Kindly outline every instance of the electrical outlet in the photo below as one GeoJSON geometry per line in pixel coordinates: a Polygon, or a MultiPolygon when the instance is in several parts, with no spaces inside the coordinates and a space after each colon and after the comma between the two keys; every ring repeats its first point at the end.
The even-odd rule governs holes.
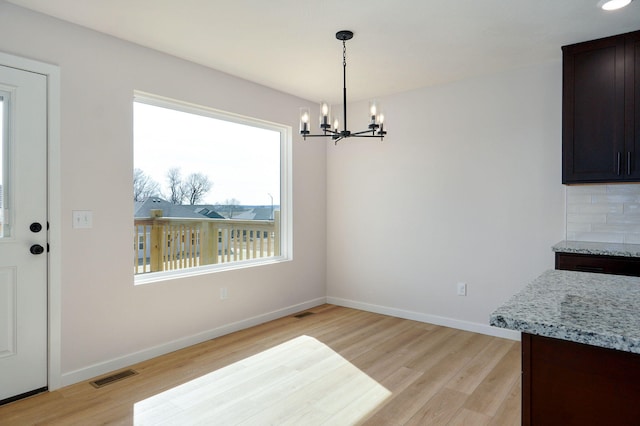
{"type": "Polygon", "coordinates": [[[221,287],[220,290],[220,298],[221,300],[225,300],[228,299],[228,289],[225,287],[221,287]]]}
{"type": "Polygon", "coordinates": [[[457,283],[457,295],[460,296],[466,296],[467,294],[467,287],[466,283],[462,282],[458,282],[460,283],[457,283]]]}

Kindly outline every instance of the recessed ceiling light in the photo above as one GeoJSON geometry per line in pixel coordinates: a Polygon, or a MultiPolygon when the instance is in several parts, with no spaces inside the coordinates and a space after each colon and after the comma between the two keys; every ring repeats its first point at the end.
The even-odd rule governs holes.
{"type": "Polygon", "coordinates": [[[601,0],[598,2],[598,6],[604,10],[616,10],[624,7],[631,3],[632,0],[601,0]]]}

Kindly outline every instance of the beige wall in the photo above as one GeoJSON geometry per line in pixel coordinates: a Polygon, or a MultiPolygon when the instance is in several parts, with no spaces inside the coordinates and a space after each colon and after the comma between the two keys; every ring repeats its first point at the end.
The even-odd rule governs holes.
{"type": "MultiPolygon", "coordinates": [[[[330,301],[392,314],[491,333],[488,324],[489,315],[497,306],[546,269],[553,269],[551,246],[564,238],[564,188],[561,184],[561,63],[558,49],[558,61],[396,95],[383,99],[389,134],[383,143],[365,140],[329,147],[327,160],[328,244],[327,287],[330,301]],[[456,296],[456,282],[467,282],[468,296],[456,296]]],[[[353,113],[367,106],[354,105],[349,109],[353,113]]]]}
{"type": "Polygon", "coordinates": [[[140,286],[133,286],[131,246],[132,220],[132,91],[138,90],[287,125],[297,130],[298,111],[305,101],[212,70],[10,5],[0,1],[0,51],[57,65],[61,71],[61,223],[51,224],[61,228],[61,244],[52,250],[62,250],[61,284],[61,368],[64,384],[112,369],[131,360],[174,348],[228,329],[281,312],[301,304],[322,301],[325,295],[325,229],[326,157],[324,144],[302,142],[293,134],[293,218],[294,258],[291,262],[218,273],[140,286]],[[93,210],[93,228],[88,230],[71,228],[72,210],[93,210]],[[228,287],[229,299],[221,302],[218,289],[228,287]]]}
{"type": "MultiPolygon", "coordinates": [[[[0,51],[60,65],[62,80],[61,167],[62,213],[62,249],[62,371],[68,383],[134,358],[165,349],[191,335],[195,338],[327,296],[333,302],[486,332],[490,312],[544,270],[554,267],[550,247],[564,237],[564,188],[561,183],[561,65],[559,61],[383,98],[390,133],[384,142],[352,139],[335,146],[315,140],[302,143],[295,135],[298,109],[305,101],[193,64],[0,2],[0,51]],[[294,129],[293,152],[294,258],[291,262],[134,287],[130,268],[132,148],[131,99],[135,89],[288,125],[294,129]],[[71,210],[94,210],[94,229],[72,230],[71,210]],[[469,284],[467,297],[455,296],[455,284],[461,280],[469,284]],[[230,299],[221,304],[218,291],[221,286],[229,287],[230,299]]],[[[364,103],[350,106],[352,131],[365,126],[356,114],[367,107],[364,103]]]]}

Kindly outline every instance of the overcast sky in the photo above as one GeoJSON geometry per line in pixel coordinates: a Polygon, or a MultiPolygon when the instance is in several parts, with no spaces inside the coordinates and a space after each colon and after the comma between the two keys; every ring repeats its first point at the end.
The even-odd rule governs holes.
{"type": "Polygon", "coordinates": [[[166,176],[168,169],[179,167],[184,178],[192,173],[202,173],[208,176],[213,185],[201,204],[223,204],[226,200],[234,198],[244,205],[271,205],[271,196],[275,205],[280,204],[280,136],[279,132],[150,105],[134,101],[134,167],[142,170],[160,184],[163,192],[167,193],[166,176]]]}

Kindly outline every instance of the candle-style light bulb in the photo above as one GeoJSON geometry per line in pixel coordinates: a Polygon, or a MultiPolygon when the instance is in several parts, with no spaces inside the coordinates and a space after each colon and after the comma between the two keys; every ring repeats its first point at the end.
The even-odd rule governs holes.
{"type": "Polygon", "coordinates": [[[377,118],[378,108],[379,110],[378,105],[376,101],[372,101],[369,105],[370,113],[370,124],[376,124],[377,118]]]}
{"type": "Polygon", "coordinates": [[[334,131],[338,131],[339,127],[339,120],[336,118],[333,125],[334,131]]]}
{"type": "Polygon", "coordinates": [[[330,128],[330,107],[328,103],[324,101],[323,100],[320,104],[320,128],[324,130],[326,130],[330,128]]]}
{"type": "Polygon", "coordinates": [[[309,132],[309,125],[310,113],[309,108],[303,107],[304,108],[300,108],[300,133],[303,134],[308,134],[309,132]]]}

